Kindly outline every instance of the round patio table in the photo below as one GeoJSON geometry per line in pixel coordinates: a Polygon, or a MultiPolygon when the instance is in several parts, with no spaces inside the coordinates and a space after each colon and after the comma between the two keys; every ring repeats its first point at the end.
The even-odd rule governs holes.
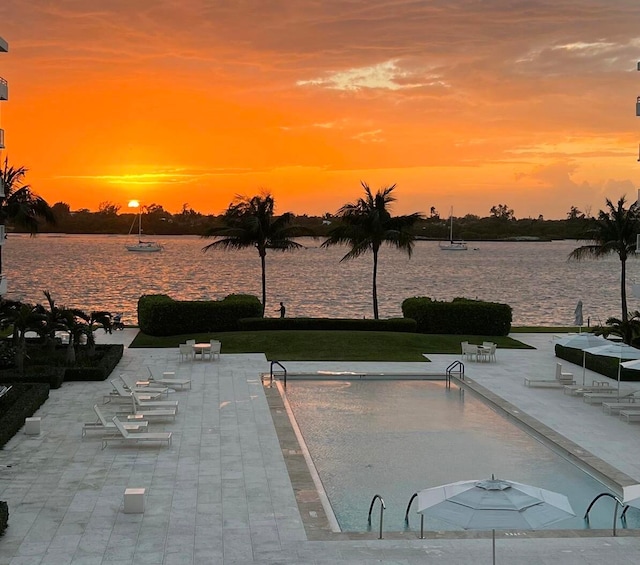
{"type": "Polygon", "coordinates": [[[195,355],[196,357],[199,353],[201,355],[201,359],[204,360],[204,356],[206,352],[209,352],[211,348],[211,344],[209,343],[197,343],[193,345],[194,356],[195,355]]]}

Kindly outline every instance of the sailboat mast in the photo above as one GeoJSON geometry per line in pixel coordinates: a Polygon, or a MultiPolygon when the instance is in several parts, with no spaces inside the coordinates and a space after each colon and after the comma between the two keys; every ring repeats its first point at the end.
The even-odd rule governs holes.
{"type": "Polygon", "coordinates": [[[450,214],[450,242],[453,243],[453,207],[451,207],[450,214]]]}

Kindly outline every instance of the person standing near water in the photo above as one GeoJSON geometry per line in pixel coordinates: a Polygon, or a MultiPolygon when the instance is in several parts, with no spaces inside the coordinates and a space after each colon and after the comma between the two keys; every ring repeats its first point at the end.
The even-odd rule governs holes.
{"type": "Polygon", "coordinates": [[[280,302],[280,306],[279,310],[280,314],[280,318],[284,318],[285,316],[286,309],[284,303],[282,302],[280,302]]]}

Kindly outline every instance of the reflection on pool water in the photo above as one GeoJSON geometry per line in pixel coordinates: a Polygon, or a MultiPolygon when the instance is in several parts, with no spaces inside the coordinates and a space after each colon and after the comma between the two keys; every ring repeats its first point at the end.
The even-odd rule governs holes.
{"type": "MultiPolygon", "coordinates": [[[[506,419],[468,391],[463,396],[456,387],[447,390],[444,383],[428,381],[299,381],[289,380],[286,395],[341,529],[345,531],[366,531],[369,503],[375,494],[380,494],[385,501],[384,528],[387,532],[404,530],[404,514],[411,495],[422,489],[456,481],[495,477],[533,485],[567,495],[577,516],[554,525],[554,529],[611,529],[614,503],[610,498],[601,499],[590,512],[590,523],[587,527],[583,519],[586,508],[597,494],[609,491],[604,485],[506,419]]],[[[453,530],[457,528],[425,516],[425,530],[453,530]]],[[[630,509],[627,513],[627,528],[640,528],[640,510],[630,509]]],[[[411,529],[419,529],[420,516],[416,513],[415,502],[410,513],[411,529]]],[[[379,515],[376,508],[374,524],[379,515]]]]}

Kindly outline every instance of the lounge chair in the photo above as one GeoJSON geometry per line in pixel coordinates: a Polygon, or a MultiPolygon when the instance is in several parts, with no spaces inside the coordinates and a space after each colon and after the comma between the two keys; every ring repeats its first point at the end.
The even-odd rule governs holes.
{"type": "MultiPolygon", "coordinates": [[[[116,428],[115,424],[111,421],[107,420],[102,413],[97,404],[95,404],[93,408],[96,414],[98,419],[96,422],[84,423],[83,426],[81,435],[85,438],[87,431],[113,432],[116,428]]],[[[140,432],[147,429],[148,423],[146,420],[140,419],[133,423],[129,423],[123,424],[126,430],[130,432],[140,432]]]]}
{"type": "Polygon", "coordinates": [[[596,381],[594,380],[592,385],[565,385],[563,390],[565,394],[576,396],[580,396],[586,393],[596,392],[603,392],[607,393],[610,388],[610,383],[607,381],[596,381]]]}
{"type": "Polygon", "coordinates": [[[627,421],[627,423],[635,422],[636,421],[640,421],[640,409],[635,410],[621,410],[619,414],[620,418],[627,421]]]}
{"type": "Polygon", "coordinates": [[[165,386],[154,386],[142,384],[138,385],[138,382],[134,387],[126,380],[122,374],[119,377],[125,389],[130,392],[136,392],[142,394],[152,396],[157,394],[156,398],[160,398],[163,394],[164,395],[168,396],[169,389],[165,386]]]}
{"type": "MultiPolygon", "coordinates": [[[[620,402],[626,399],[634,399],[639,397],[635,397],[636,391],[619,395],[616,387],[609,387],[608,391],[605,386],[605,390],[597,392],[587,392],[583,394],[583,401],[586,403],[595,405],[610,401],[620,402]]],[[[628,400],[631,402],[634,400],[628,400]]]]}
{"type": "Polygon", "coordinates": [[[144,419],[152,421],[159,420],[165,420],[170,419],[175,421],[177,410],[176,408],[142,408],[137,405],[133,396],[131,396],[131,411],[127,413],[122,413],[119,415],[126,415],[127,421],[132,422],[138,421],[144,419]]]}
{"type": "Polygon", "coordinates": [[[636,409],[640,410],[640,403],[636,404],[635,401],[635,397],[622,397],[619,402],[617,399],[613,399],[610,401],[607,400],[602,402],[602,408],[604,413],[613,414],[618,414],[622,410],[629,410],[636,409]]]}
{"type": "Polygon", "coordinates": [[[154,408],[172,408],[178,410],[178,400],[159,400],[145,399],[143,395],[133,392],[132,395],[135,404],[139,407],[143,409],[154,408]]]}
{"type": "Polygon", "coordinates": [[[524,382],[525,386],[537,386],[561,388],[567,385],[574,385],[575,381],[572,373],[562,371],[562,367],[561,363],[556,363],[555,379],[538,379],[527,377],[524,378],[524,382]]]}
{"type": "Polygon", "coordinates": [[[175,378],[175,373],[163,373],[161,378],[156,378],[151,368],[147,366],[149,373],[149,382],[153,384],[158,384],[165,385],[172,388],[179,387],[183,390],[186,385],[191,390],[191,379],[179,379],[175,378]]]}
{"type": "Polygon", "coordinates": [[[168,446],[171,444],[172,432],[151,432],[129,433],[122,422],[116,417],[112,417],[112,421],[120,435],[114,435],[106,436],[102,438],[102,450],[106,447],[109,441],[113,440],[122,441],[128,443],[136,443],[152,441],[155,442],[162,442],[166,441],[168,446]]]}
{"type": "MultiPolygon", "coordinates": [[[[103,395],[103,403],[107,403],[113,401],[130,402],[132,392],[124,388],[124,386],[120,380],[113,379],[109,381],[115,389],[107,395],[103,395]]],[[[151,400],[159,398],[162,395],[158,393],[149,394],[145,393],[139,397],[145,400],[151,400]]]]}

